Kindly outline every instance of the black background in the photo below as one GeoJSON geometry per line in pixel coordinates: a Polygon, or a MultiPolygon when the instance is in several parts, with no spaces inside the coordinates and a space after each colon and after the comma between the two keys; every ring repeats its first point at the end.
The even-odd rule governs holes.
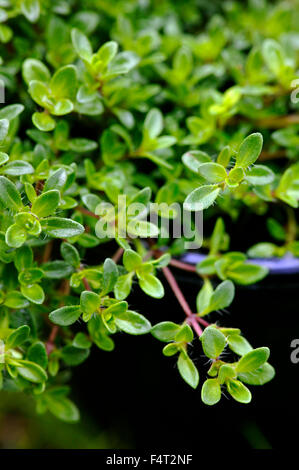
{"type": "MultiPolygon", "coordinates": [[[[254,286],[237,286],[235,299],[227,312],[211,314],[209,321],[218,321],[224,326],[239,327],[253,347],[268,346],[271,350],[270,362],[276,368],[276,375],[273,381],[261,387],[250,386],[254,398],[249,405],[242,405],[223,396],[217,405],[208,408],[201,402],[200,393],[201,385],[195,392],[179,376],[174,359],[162,356],[163,344],[150,335],[135,337],[124,334],[116,335],[116,349],[112,352],[103,352],[94,347],[89,360],[74,370],[73,382],[75,386],[76,398],[84,413],[91,415],[105,429],[118,431],[137,449],[159,448],[196,449],[200,447],[266,448],[277,448],[297,446],[296,424],[299,417],[299,364],[293,364],[290,359],[292,339],[299,337],[298,313],[295,307],[298,289],[298,277],[293,275],[277,276],[272,275],[254,286]]],[[[153,324],[167,320],[182,322],[185,316],[173,295],[166,286],[166,296],[161,301],[144,296],[136,285],[130,300],[134,302],[134,309],[146,315],[153,324]]],[[[185,275],[173,268],[174,272],[182,290],[194,307],[201,280],[193,275],[185,275]]],[[[207,365],[198,341],[194,341],[190,354],[199,369],[202,384],[206,377],[207,365]]]]}

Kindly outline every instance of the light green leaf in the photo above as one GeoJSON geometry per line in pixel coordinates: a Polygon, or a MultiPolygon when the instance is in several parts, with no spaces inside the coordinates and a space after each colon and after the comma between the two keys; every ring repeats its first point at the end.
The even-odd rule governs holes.
{"type": "Polygon", "coordinates": [[[237,373],[246,373],[254,371],[258,368],[262,366],[268,359],[270,354],[269,348],[265,347],[260,347],[249,352],[242,356],[237,365],[237,373]]]}
{"type": "Polygon", "coordinates": [[[259,133],[253,133],[244,139],[240,146],[236,159],[236,167],[246,168],[254,163],[258,158],[261,152],[263,144],[263,136],[259,133]]]}
{"type": "Polygon", "coordinates": [[[250,402],[252,397],[251,393],[246,386],[239,381],[237,380],[230,380],[227,385],[227,389],[231,396],[237,401],[241,403],[246,404],[250,402]]]}
{"type": "Polygon", "coordinates": [[[181,352],[179,356],[178,361],[177,363],[179,372],[181,376],[185,381],[185,382],[193,388],[196,389],[198,385],[199,381],[199,376],[198,371],[193,362],[188,356],[185,352],[181,352]]]}
{"type": "Polygon", "coordinates": [[[75,305],[71,306],[65,306],[55,310],[50,313],[49,317],[52,322],[58,325],[63,326],[68,326],[76,322],[80,316],[82,312],[80,306],[78,305],[75,305]]]}
{"type": "Polygon", "coordinates": [[[159,323],[152,327],[151,332],[152,335],[157,339],[164,342],[174,341],[176,335],[179,331],[181,327],[181,326],[177,324],[172,322],[166,321],[167,322],[163,322],[159,323]]]}
{"type": "Polygon", "coordinates": [[[136,335],[145,334],[151,331],[151,325],[149,321],[142,315],[130,310],[126,311],[116,315],[115,318],[115,322],[117,326],[120,330],[124,331],[129,334],[136,335]]]}
{"type": "Polygon", "coordinates": [[[212,163],[204,163],[200,165],[198,170],[199,174],[205,178],[208,182],[213,183],[218,183],[223,181],[226,179],[227,175],[225,168],[221,165],[216,163],[210,162],[212,163]]]}
{"type": "Polygon", "coordinates": [[[80,235],[84,232],[84,227],[80,224],[72,219],[68,219],[56,217],[50,217],[41,221],[42,230],[48,235],[57,238],[69,238],[80,235]]]}
{"type": "Polygon", "coordinates": [[[221,388],[219,383],[217,379],[207,379],[204,383],[202,387],[201,394],[201,398],[202,400],[205,404],[210,406],[215,404],[219,402],[221,398],[221,388]]]}
{"type": "Polygon", "coordinates": [[[145,274],[140,280],[139,278],[139,284],[141,289],[148,295],[155,298],[162,298],[164,295],[164,288],[161,282],[158,278],[153,275],[149,274],[145,274]]]}
{"type": "Polygon", "coordinates": [[[200,338],[205,355],[210,358],[214,359],[218,358],[223,351],[226,345],[226,339],[223,333],[218,329],[212,326],[208,326],[204,331],[200,338]]]}
{"type": "Polygon", "coordinates": [[[10,180],[3,176],[0,176],[0,202],[4,208],[9,209],[15,212],[19,211],[22,207],[21,197],[15,185],[10,180]]]}
{"type": "Polygon", "coordinates": [[[60,194],[58,190],[52,190],[43,193],[38,197],[34,201],[32,205],[32,212],[41,218],[47,217],[55,212],[60,202],[60,194]]]}
{"type": "Polygon", "coordinates": [[[185,200],[184,205],[184,209],[190,211],[198,211],[206,209],[211,206],[216,199],[219,194],[220,190],[217,186],[208,185],[206,186],[202,186],[194,190],[189,194],[185,200]]]}

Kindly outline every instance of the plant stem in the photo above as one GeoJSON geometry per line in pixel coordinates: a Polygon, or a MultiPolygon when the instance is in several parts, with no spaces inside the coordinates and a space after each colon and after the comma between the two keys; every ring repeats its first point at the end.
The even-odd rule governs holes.
{"type": "Polygon", "coordinates": [[[119,247],[115,253],[112,257],[111,259],[117,264],[121,257],[124,251],[124,249],[120,247],[119,247]]]}
{"type": "Polygon", "coordinates": [[[296,219],[294,210],[291,207],[287,206],[286,207],[288,217],[287,230],[287,242],[290,243],[294,241],[296,239],[297,227],[296,219]]]}
{"type": "Polygon", "coordinates": [[[44,253],[43,254],[42,263],[45,263],[49,261],[51,256],[54,240],[50,240],[45,247],[44,253]]]}
{"type": "Polygon", "coordinates": [[[162,268],[163,273],[169,284],[173,292],[189,320],[189,322],[192,326],[194,330],[198,335],[199,336],[201,336],[202,332],[201,328],[196,321],[194,317],[190,307],[177,283],[177,282],[172,273],[168,267],[163,267],[165,268],[162,268]]]}
{"type": "Polygon", "coordinates": [[[77,210],[83,214],[93,218],[99,219],[99,216],[81,206],[77,206],[79,207],[76,207],[76,211],[77,210]]]}
{"type": "MultiPolygon", "coordinates": [[[[52,325],[51,331],[47,341],[45,345],[46,346],[46,350],[48,355],[52,352],[55,346],[55,340],[59,331],[60,327],[56,325],[52,325]]],[[[64,296],[68,295],[70,291],[70,284],[68,280],[64,279],[61,284],[60,291],[61,295],[64,296]]],[[[63,306],[65,302],[61,301],[60,306],[63,306]]]]}
{"type": "Polygon", "coordinates": [[[173,259],[172,258],[169,264],[179,269],[190,272],[196,272],[196,267],[193,265],[183,262],[173,259]]]}

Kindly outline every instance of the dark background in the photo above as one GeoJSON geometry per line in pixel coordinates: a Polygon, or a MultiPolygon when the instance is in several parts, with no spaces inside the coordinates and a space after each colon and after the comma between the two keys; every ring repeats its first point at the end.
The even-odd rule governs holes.
{"type": "MultiPolygon", "coordinates": [[[[220,320],[222,326],[239,327],[253,347],[268,346],[271,350],[270,362],[276,368],[276,376],[273,381],[263,386],[250,386],[253,396],[252,404],[242,405],[224,396],[216,406],[208,407],[201,402],[200,387],[195,391],[182,381],[176,369],[175,359],[164,357],[161,352],[163,344],[149,335],[137,338],[120,333],[116,339],[116,349],[109,353],[94,349],[88,361],[74,371],[73,380],[78,401],[84,413],[91,414],[107,432],[115,432],[131,446],[144,449],[150,448],[195,449],[199,446],[223,447],[227,445],[240,448],[278,448],[287,445],[296,445],[297,438],[296,425],[299,415],[298,391],[299,364],[292,364],[290,357],[292,339],[299,337],[296,303],[298,290],[298,277],[293,275],[272,276],[254,286],[242,287],[238,286],[235,299],[229,309],[220,316],[216,312],[210,316],[210,321],[220,320]]],[[[163,300],[155,300],[144,296],[137,285],[133,294],[135,310],[144,313],[154,324],[170,318],[174,321],[182,321],[185,315],[173,295],[168,289],[163,300]]],[[[182,275],[173,268],[180,286],[192,305],[200,286],[200,280],[194,275],[182,275]]],[[[206,377],[207,366],[198,342],[195,340],[191,356],[199,369],[202,384],[206,377]]]]}

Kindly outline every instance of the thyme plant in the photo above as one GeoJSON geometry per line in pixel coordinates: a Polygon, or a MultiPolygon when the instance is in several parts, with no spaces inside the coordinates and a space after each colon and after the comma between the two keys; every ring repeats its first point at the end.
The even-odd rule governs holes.
{"type": "MultiPolygon", "coordinates": [[[[82,363],[98,347],[104,356],[114,349],[119,331],[132,335],[150,334],[163,344],[162,354],[177,362],[178,373],[189,386],[201,389],[201,399],[207,406],[220,402],[222,390],[240,403],[251,402],[251,386],[262,385],[274,378],[274,368],[268,363],[269,349],[265,346],[251,345],[238,328],[227,327],[217,313],[232,304],[238,285],[255,284],[267,275],[267,269],[251,262],[249,258],[280,256],[299,253],[295,213],[299,197],[298,133],[299,119],[296,89],[298,83],[298,1],[270,2],[264,0],[209,2],[204,1],[70,0],[0,0],[0,75],[3,97],[0,113],[0,259],[1,263],[0,324],[0,387],[11,392],[23,391],[33,396],[40,414],[48,410],[60,419],[72,422],[79,420],[79,410],[70,399],[65,371],[82,363]],[[207,255],[196,267],[178,259],[186,252],[187,235],[176,238],[162,228],[162,221],[175,222],[179,206],[184,208],[196,233],[195,214],[202,209],[204,233],[201,251],[207,255]],[[269,233],[268,239],[237,252],[232,245],[225,226],[234,227],[243,212],[260,217],[269,233]],[[163,298],[165,282],[169,284],[182,312],[181,323],[174,323],[171,311],[165,311],[159,322],[146,308],[146,297],[163,298]],[[187,300],[175,277],[178,268],[192,273],[199,280],[196,305],[187,300]],[[198,369],[190,356],[190,344],[201,342],[202,352],[198,369]],[[134,312],[134,292],[141,290],[145,299],[143,312],[134,312]],[[151,202],[156,204],[157,225],[147,219],[151,202]],[[142,211],[131,210],[140,204],[142,211]]],[[[200,232],[194,237],[200,247],[200,232]]]]}

